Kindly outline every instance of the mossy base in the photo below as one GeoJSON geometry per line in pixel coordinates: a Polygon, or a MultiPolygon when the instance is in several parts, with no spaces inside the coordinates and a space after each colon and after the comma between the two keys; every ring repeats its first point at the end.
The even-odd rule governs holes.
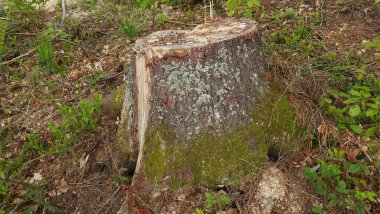
{"type": "Polygon", "coordinates": [[[282,153],[292,151],[295,147],[296,139],[301,129],[295,124],[295,115],[285,95],[275,88],[271,88],[257,106],[257,110],[252,115],[252,122],[241,127],[236,128],[232,131],[224,133],[220,130],[216,131],[210,130],[194,136],[189,139],[181,139],[175,128],[170,126],[161,124],[147,131],[146,142],[144,149],[146,176],[151,183],[158,183],[167,182],[170,186],[175,187],[182,186],[186,184],[196,185],[202,183],[209,185],[224,184],[232,184],[236,183],[244,176],[251,173],[256,173],[258,168],[263,166],[268,160],[268,151],[270,148],[282,153]]]}

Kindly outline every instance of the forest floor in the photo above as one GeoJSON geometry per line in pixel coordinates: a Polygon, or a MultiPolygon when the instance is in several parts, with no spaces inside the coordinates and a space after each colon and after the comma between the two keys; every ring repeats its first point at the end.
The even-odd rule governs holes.
{"type": "MultiPolygon", "coordinates": [[[[61,23],[61,8],[57,5],[36,9],[27,5],[16,5],[7,23],[4,46],[0,50],[0,122],[0,213],[53,213],[59,209],[62,213],[116,213],[122,205],[126,196],[134,195],[130,206],[138,213],[173,213],[198,212],[216,213],[222,211],[229,213],[247,212],[252,196],[257,191],[256,178],[251,178],[236,186],[200,187],[187,187],[177,190],[163,188],[154,193],[155,199],[140,197],[128,187],[132,175],[119,165],[113,146],[119,117],[118,113],[108,112],[101,114],[102,104],[100,97],[106,98],[124,83],[124,73],[128,71],[130,49],[136,39],[155,31],[166,29],[190,29],[204,22],[205,15],[202,5],[170,6],[160,3],[147,9],[137,6],[132,7],[129,1],[98,1],[88,0],[73,2],[68,5],[65,20],[61,23]],[[205,193],[217,193],[227,196],[211,199],[205,193]]],[[[343,1],[292,1],[262,0],[262,8],[254,8],[254,18],[258,21],[263,37],[263,47],[268,63],[268,79],[273,84],[280,85],[294,107],[297,117],[297,122],[304,126],[307,134],[299,138],[298,147],[294,152],[277,157],[268,164],[268,168],[275,166],[288,176],[290,183],[299,185],[305,196],[316,198],[307,207],[307,212],[348,213],[380,213],[380,143],[379,139],[380,119],[380,40],[376,40],[380,35],[380,5],[371,0],[343,1]],[[323,166],[330,173],[324,175],[323,166]],[[334,166],[340,174],[334,174],[334,166]]],[[[216,3],[216,19],[226,18],[226,6],[216,3]]],[[[0,5],[0,17],[6,17],[6,11],[0,5]]]]}

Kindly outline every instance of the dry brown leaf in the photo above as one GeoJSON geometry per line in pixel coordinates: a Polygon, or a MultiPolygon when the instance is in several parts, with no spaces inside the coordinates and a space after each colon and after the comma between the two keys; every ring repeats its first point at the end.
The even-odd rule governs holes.
{"type": "Polygon", "coordinates": [[[359,149],[351,149],[353,150],[347,149],[346,152],[348,160],[348,161],[353,162],[357,161],[356,160],[356,157],[359,155],[361,150],[359,149]]]}

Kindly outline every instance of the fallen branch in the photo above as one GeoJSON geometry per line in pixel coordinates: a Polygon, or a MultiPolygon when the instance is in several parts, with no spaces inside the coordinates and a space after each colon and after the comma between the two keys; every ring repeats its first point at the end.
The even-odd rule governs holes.
{"type": "Polygon", "coordinates": [[[140,200],[140,202],[154,213],[159,213],[157,212],[145,203],[137,194],[133,194],[133,196],[140,200]]]}
{"type": "Polygon", "coordinates": [[[109,204],[112,198],[120,191],[121,187],[119,186],[115,192],[113,194],[108,200],[96,213],[97,214],[99,214],[104,208],[105,207],[109,204]]]}
{"type": "Polygon", "coordinates": [[[74,97],[67,99],[66,98],[66,102],[71,102],[75,100],[85,94],[90,88],[88,86],[87,88],[83,90],[80,94],[74,97]]]}
{"type": "Polygon", "coordinates": [[[120,76],[120,75],[125,73],[125,70],[122,71],[111,76],[103,79],[101,79],[97,82],[102,82],[110,80],[119,76],[120,76]]]}
{"type": "Polygon", "coordinates": [[[18,60],[29,55],[35,51],[35,48],[30,50],[24,54],[20,55],[19,56],[12,59],[8,61],[1,62],[0,65],[6,65],[18,60]]]}

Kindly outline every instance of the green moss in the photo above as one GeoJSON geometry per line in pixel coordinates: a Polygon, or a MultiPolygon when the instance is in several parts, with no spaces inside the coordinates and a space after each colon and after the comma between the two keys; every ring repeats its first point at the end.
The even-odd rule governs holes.
{"type": "Polygon", "coordinates": [[[267,155],[269,147],[276,148],[283,153],[294,149],[296,140],[300,130],[294,121],[295,115],[285,95],[275,88],[271,88],[257,107],[257,111],[252,114],[252,123],[237,128],[231,131],[218,134],[209,130],[188,139],[183,139],[179,138],[174,127],[162,124],[147,131],[146,142],[144,150],[145,154],[145,168],[148,178],[152,182],[156,182],[160,183],[166,176],[170,176],[169,183],[172,187],[176,187],[188,184],[196,185],[202,183],[213,185],[222,183],[227,184],[237,183],[244,175],[257,172],[257,167],[261,167],[266,163],[268,159],[267,155]]]}
{"type": "Polygon", "coordinates": [[[115,149],[121,160],[126,161],[136,161],[137,157],[136,150],[131,146],[133,145],[132,140],[130,136],[130,130],[128,129],[129,125],[129,116],[131,109],[131,105],[123,105],[124,100],[130,93],[126,87],[126,84],[123,84],[116,89],[112,94],[112,98],[109,105],[108,109],[115,110],[120,117],[118,127],[116,134],[115,143],[115,149]]]}
{"type": "Polygon", "coordinates": [[[368,148],[368,154],[376,160],[380,160],[380,151],[379,142],[373,141],[369,141],[371,142],[366,143],[366,145],[368,148]]]}

